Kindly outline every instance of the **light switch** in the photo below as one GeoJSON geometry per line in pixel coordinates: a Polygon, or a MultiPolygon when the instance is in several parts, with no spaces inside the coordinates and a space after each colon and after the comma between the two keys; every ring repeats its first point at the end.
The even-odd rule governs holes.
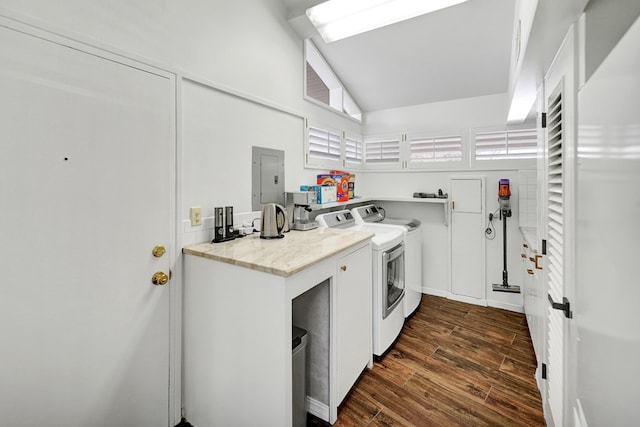
{"type": "Polygon", "coordinates": [[[190,210],[190,214],[191,226],[198,226],[202,224],[202,216],[201,207],[197,206],[199,207],[191,207],[190,210]]]}

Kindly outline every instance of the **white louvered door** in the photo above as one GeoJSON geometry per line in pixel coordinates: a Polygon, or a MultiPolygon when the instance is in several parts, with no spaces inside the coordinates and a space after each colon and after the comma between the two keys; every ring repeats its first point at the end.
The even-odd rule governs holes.
{"type": "MultiPolygon", "coordinates": [[[[563,185],[564,181],[563,130],[563,96],[562,81],[549,98],[547,114],[547,151],[548,155],[547,174],[547,218],[548,238],[547,243],[548,291],[553,301],[561,301],[564,295],[563,282],[564,271],[563,264],[564,230],[564,200],[563,185]]],[[[563,312],[556,310],[549,303],[548,308],[548,369],[547,373],[548,385],[548,399],[552,417],[557,425],[562,425],[563,403],[564,337],[563,312]]]]}
{"type": "Polygon", "coordinates": [[[542,172],[546,179],[544,205],[545,224],[543,235],[547,240],[546,256],[543,273],[547,297],[546,306],[546,350],[545,354],[546,376],[545,417],[549,426],[563,426],[569,424],[569,411],[575,390],[576,333],[571,311],[575,308],[568,303],[575,303],[575,196],[577,184],[575,177],[576,153],[575,141],[576,127],[576,44],[575,28],[571,27],[545,79],[546,107],[546,136],[545,140],[546,166],[542,172]]]}

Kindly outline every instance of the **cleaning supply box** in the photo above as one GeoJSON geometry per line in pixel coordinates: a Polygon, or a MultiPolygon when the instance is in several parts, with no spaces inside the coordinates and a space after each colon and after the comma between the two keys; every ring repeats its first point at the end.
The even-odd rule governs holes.
{"type": "Polygon", "coordinates": [[[327,203],[336,202],[337,198],[337,187],[334,185],[310,185],[312,186],[305,185],[300,186],[300,191],[312,191],[316,192],[317,198],[315,203],[320,204],[327,203]]]}
{"type": "Polygon", "coordinates": [[[349,201],[349,173],[341,173],[333,174],[329,174],[321,174],[317,175],[317,184],[322,185],[332,185],[336,186],[336,200],[339,202],[349,201]]]}

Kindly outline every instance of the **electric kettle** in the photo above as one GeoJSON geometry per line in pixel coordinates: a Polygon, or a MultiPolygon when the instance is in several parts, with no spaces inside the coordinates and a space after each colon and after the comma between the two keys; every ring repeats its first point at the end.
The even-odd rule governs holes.
{"type": "Polygon", "coordinates": [[[282,238],[284,237],[283,232],[285,230],[286,220],[286,212],[283,206],[273,203],[262,204],[261,217],[261,227],[260,238],[267,239],[282,238]]]}

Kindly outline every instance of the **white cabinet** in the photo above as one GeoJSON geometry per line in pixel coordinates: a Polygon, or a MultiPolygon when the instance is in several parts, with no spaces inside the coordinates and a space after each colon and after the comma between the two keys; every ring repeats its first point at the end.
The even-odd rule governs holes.
{"type": "Polygon", "coordinates": [[[371,342],[372,332],[372,307],[370,303],[372,295],[371,251],[367,248],[362,248],[338,259],[336,265],[336,298],[335,303],[336,323],[335,327],[336,335],[336,361],[337,403],[341,402],[353,385],[366,365],[370,363],[372,352],[371,342]]]}
{"type": "Polygon", "coordinates": [[[542,256],[538,254],[537,250],[530,247],[529,243],[524,243],[521,256],[523,265],[523,285],[522,289],[524,301],[524,310],[537,359],[541,361],[544,335],[543,329],[544,293],[542,289],[542,274],[540,273],[542,268],[542,256]]]}
{"type": "Polygon", "coordinates": [[[271,241],[250,237],[219,245],[202,244],[184,249],[184,333],[183,356],[185,417],[194,425],[208,426],[227,425],[261,425],[290,426],[292,422],[292,374],[291,329],[294,324],[308,331],[307,355],[309,384],[307,398],[309,412],[331,423],[336,422],[338,402],[344,397],[367,364],[372,364],[371,302],[371,245],[369,239],[347,246],[348,234],[334,235],[342,230],[321,229],[303,232],[292,231],[283,240],[271,241]],[[238,256],[226,262],[214,257],[232,252],[238,256]],[[328,245],[336,249],[310,260],[328,245]],[[285,270],[298,263],[299,258],[305,260],[290,272],[274,267],[280,264],[285,270]],[[291,256],[285,257],[277,253],[290,250],[291,256]],[[251,262],[245,263],[241,257],[244,253],[251,262]]]}
{"type": "Polygon", "coordinates": [[[450,298],[472,303],[482,304],[485,298],[484,259],[483,212],[482,204],[484,183],[482,178],[476,178],[466,179],[452,179],[450,183],[451,193],[451,275],[450,298]]]}

